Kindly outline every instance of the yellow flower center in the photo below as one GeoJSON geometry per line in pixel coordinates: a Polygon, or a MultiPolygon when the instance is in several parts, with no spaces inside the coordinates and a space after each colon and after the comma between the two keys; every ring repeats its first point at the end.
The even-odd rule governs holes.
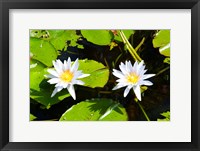
{"type": "Polygon", "coordinates": [[[69,70],[64,71],[60,76],[60,79],[65,82],[70,82],[73,78],[74,74],[73,76],[73,72],[72,74],[69,70]]]}
{"type": "Polygon", "coordinates": [[[131,83],[136,84],[139,80],[140,79],[139,75],[136,74],[136,73],[132,73],[127,76],[127,81],[131,83]]]}

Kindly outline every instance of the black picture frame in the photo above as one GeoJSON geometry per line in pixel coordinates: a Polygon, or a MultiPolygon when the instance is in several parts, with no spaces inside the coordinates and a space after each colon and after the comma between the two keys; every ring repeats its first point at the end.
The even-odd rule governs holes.
{"type": "Polygon", "coordinates": [[[2,151],[10,151],[41,150],[71,150],[75,151],[84,150],[121,150],[148,151],[152,150],[166,151],[170,150],[171,151],[200,151],[200,145],[200,105],[198,92],[200,83],[199,80],[199,64],[200,52],[199,54],[200,46],[200,4],[199,0],[93,0],[46,0],[0,0],[0,71],[0,142],[0,147],[2,151]],[[192,46],[191,48],[192,52],[191,73],[191,93],[192,107],[191,111],[192,119],[191,125],[192,129],[191,134],[192,137],[191,142],[165,142],[161,143],[155,142],[141,142],[137,143],[133,142],[125,142],[121,143],[113,142],[97,142],[93,143],[89,142],[85,143],[81,142],[77,142],[69,143],[71,142],[62,143],[58,142],[50,143],[46,142],[40,143],[36,142],[32,143],[13,142],[9,142],[9,9],[191,9],[191,28],[192,26],[191,35],[191,42],[192,46]]]}

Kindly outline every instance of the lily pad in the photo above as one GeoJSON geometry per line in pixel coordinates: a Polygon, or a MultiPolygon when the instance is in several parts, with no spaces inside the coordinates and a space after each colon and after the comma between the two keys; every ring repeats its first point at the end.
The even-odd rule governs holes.
{"type": "Polygon", "coordinates": [[[110,44],[113,37],[112,33],[108,30],[81,30],[81,35],[82,33],[83,37],[87,39],[87,41],[91,42],[98,45],[108,45],[110,44]]]}
{"type": "Polygon", "coordinates": [[[166,118],[161,119],[157,119],[157,121],[170,121],[170,111],[166,111],[168,112],[164,112],[159,115],[162,115],[164,117],[166,118]]]}
{"type": "Polygon", "coordinates": [[[30,71],[30,89],[33,89],[39,91],[40,89],[40,83],[43,81],[45,73],[46,73],[45,68],[45,66],[38,61],[32,60],[31,59],[30,68],[31,66],[30,71]]]}
{"type": "Polygon", "coordinates": [[[154,48],[159,48],[160,53],[165,56],[168,56],[169,58],[170,54],[170,30],[160,30],[156,35],[153,40],[153,44],[154,48]]]}
{"type": "Polygon", "coordinates": [[[71,96],[70,95],[69,92],[65,89],[60,92],[59,92],[53,97],[51,97],[51,95],[54,89],[54,87],[53,85],[49,85],[49,83],[47,83],[47,79],[45,79],[44,75],[47,74],[46,68],[43,67],[42,64],[37,64],[37,66],[33,68],[30,69],[30,97],[34,100],[43,105],[47,108],[48,108],[54,104],[56,104],[63,100],[64,99],[71,96]]]}
{"type": "Polygon", "coordinates": [[[66,89],[64,89],[60,92],[59,92],[53,97],[51,97],[51,95],[53,91],[53,89],[49,89],[51,88],[47,89],[41,89],[38,91],[31,89],[30,92],[30,97],[39,103],[45,106],[47,109],[51,107],[51,106],[60,102],[64,99],[71,96],[66,89]]]}
{"type": "Polygon", "coordinates": [[[30,121],[32,121],[37,118],[38,117],[36,117],[32,114],[31,113],[29,117],[30,121]]]}
{"type": "Polygon", "coordinates": [[[82,70],[82,72],[86,74],[90,74],[91,75],[85,78],[81,79],[85,84],[84,86],[91,87],[91,88],[100,87],[104,87],[104,86],[107,82],[109,78],[109,71],[103,64],[93,60],[79,60],[79,69],[77,70],[82,70]]]}
{"type": "Polygon", "coordinates": [[[117,103],[110,99],[93,99],[91,100],[87,100],[77,104],[73,106],[69,109],[61,116],[60,121],[124,121],[128,120],[128,117],[125,108],[124,108],[118,103],[117,103]]]}
{"type": "MultiPolygon", "coordinates": [[[[129,39],[131,35],[135,33],[135,31],[133,30],[122,30],[122,31],[126,37],[128,39],[129,39]]],[[[115,42],[116,41],[123,42],[120,36],[118,35],[120,34],[116,34],[114,37],[115,42]]]]}
{"type": "Polygon", "coordinates": [[[53,46],[47,41],[41,39],[35,38],[30,38],[30,51],[32,55],[32,58],[39,61],[49,67],[53,66],[52,65],[52,60],[55,60],[57,57],[57,53],[53,46]]]}

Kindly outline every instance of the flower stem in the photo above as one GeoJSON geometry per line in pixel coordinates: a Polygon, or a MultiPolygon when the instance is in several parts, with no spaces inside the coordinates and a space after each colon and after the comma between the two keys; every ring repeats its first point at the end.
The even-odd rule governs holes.
{"type": "Polygon", "coordinates": [[[141,41],[135,49],[136,53],[137,51],[143,44],[145,40],[145,37],[143,37],[141,41]]]}
{"type": "Polygon", "coordinates": [[[120,36],[122,39],[122,40],[127,47],[127,48],[134,59],[134,60],[139,62],[142,61],[142,60],[135,50],[131,45],[126,37],[123,32],[123,31],[120,30],[119,32],[120,36]]]}
{"type": "Polygon", "coordinates": [[[168,70],[170,67],[169,66],[159,71],[156,75],[157,76],[168,70]]]}
{"type": "Polygon", "coordinates": [[[128,49],[130,54],[131,54],[135,61],[136,60],[137,62],[137,59],[134,54],[129,48],[127,43],[122,34],[120,30],[119,34],[120,32],[120,36],[123,42],[127,47],[127,49],[128,49]]]}
{"type": "Polygon", "coordinates": [[[138,104],[144,115],[148,122],[149,120],[150,122],[150,120],[144,109],[141,104],[140,104],[138,100],[135,102],[138,104]]]}

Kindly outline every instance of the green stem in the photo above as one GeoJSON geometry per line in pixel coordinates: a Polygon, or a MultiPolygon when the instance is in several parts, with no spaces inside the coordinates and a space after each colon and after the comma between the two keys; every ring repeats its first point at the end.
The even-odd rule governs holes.
{"type": "Polygon", "coordinates": [[[170,67],[169,66],[159,71],[156,75],[157,76],[168,70],[170,67]]]}
{"type": "Polygon", "coordinates": [[[145,37],[143,37],[141,41],[135,49],[136,53],[137,51],[141,46],[144,42],[145,41],[145,37]]]}
{"type": "Polygon", "coordinates": [[[139,62],[142,61],[142,60],[135,50],[129,42],[125,35],[124,35],[123,31],[120,30],[119,32],[120,36],[122,39],[124,43],[127,47],[127,48],[135,60],[139,62]]]}
{"type": "Polygon", "coordinates": [[[148,122],[149,120],[150,122],[150,120],[144,109],[141,104],[140,104],[138,100],[135,102],[138,104],[144,115],[148,122]]]}
{"type": "Polygon", "coordinates": [[[121,38],[123,42],[127,47],[127,49],[128,49],[130,54],[131,54],[135,61],[137,61],[137,59],[134,54],[130,49],[128,46],[127,42],[126,41],[122,35],[120,31],[119,33],[121,38]]]}
{"type": "Polygon", "coordinates": [[[107,61],[105,57],[104,59],[105,63],[109,70],[109,66],[107,61]]]}

